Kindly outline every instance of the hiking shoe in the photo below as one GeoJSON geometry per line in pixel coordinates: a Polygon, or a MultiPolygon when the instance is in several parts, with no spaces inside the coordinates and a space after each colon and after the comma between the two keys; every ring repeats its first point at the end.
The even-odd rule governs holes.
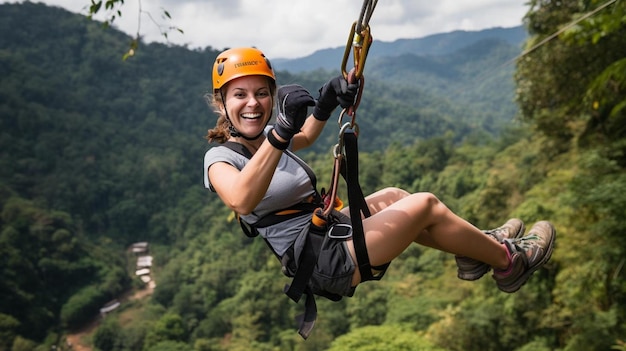
{"type": "MultiPolygon", "coordinates": [[[[476,280],[480,278],[489,271],[491,267],[487,264],[471,258],[457,255],[455,258],[458,268],[457,273],[459,279],[471,281],[476,280]]],[[[506,239],[512,239],[521,237],[524,233],[524,224],[520,219],[514,218],[508,220],[505,224],[497,228],[489,230],[485,230],[482,232],[491,237],[498,242],[501,243],[506,239]]]]}
{"type": "Polygon", "coordinates": [[[496,281],[498,288],[505,292],[511,293],[517,291],[520,287],[526,283],[530,276],[550,259],[553,250],[556,233],[554,226],[549,221],[540,221],[533,225],[528,235],[517,239],[505,239],[503,243],[509,252],[511,259],[509,268],[504,271],[494,269],[493,277],[496,281]]]}

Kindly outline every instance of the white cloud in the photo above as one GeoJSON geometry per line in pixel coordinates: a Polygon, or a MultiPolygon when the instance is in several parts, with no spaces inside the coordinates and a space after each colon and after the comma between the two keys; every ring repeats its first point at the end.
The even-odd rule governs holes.
{"type": "MultiPolygon", "coordinates": [[[[176,45],[187,45],[191,48],[203,48],[209,46],[216,49],[240,46],[257,46],[271,58],[289,58],[306,56],[319,49],[344,46],[352,24],[359,16],[362,2],[353,0],[317,1],[287,0],[143,0],[140,32],[146,41],[166,41],[159,31],[171,26],[180,28],[185,32],[169,31],[167,40],[176,45]],[[168,10],[172,20],[162,18],[163,9],[168,10]],[[165,26],[158,28],[153,21],[165,26]]],[[[370,23],[372,37],[377,40],[392,41],[401,38],[414,38],[461,29],[466,30],[477,30],[495,27],[511,27],[520,25],[527,10],[526,0],[384,0],[378,2],[370,23]]],[[[114,26],[133,36],[138,30],[138,0],[126,0],[122,8],[122,17],[115,20],[114,26]]],[[[45,4],[63,7],[73,12],[86,14],[91,0],[43,0],[45,4]]],[[[16,1],[0,0],[0,3],[16,1]]]]}

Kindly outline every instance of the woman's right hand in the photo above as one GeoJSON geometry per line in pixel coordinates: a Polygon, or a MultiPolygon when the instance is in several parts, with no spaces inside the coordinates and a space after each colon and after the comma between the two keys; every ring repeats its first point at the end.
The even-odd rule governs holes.
{"type": "Polygon", "coordinates": [[[315,101],[308,91],[300,85],[286,85],[280,87],[277,92],[277,108],[278,112],[274,129],[279,136],[285,140],[290,140],[293,136],[299,132],[308,116],[308,106],[315,106],[315,101]]]}

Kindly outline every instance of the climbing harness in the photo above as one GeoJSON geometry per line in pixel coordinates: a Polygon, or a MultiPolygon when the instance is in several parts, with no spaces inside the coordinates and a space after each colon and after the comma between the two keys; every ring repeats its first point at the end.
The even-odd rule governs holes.
{"type": "Polygon", "coordinates": [[[286,286],[285,292],[293,301],[298,302],[302,294],[307,294],[304,314],[297,317],[299,325],[298,333],[305,339],[311,334],[316,318],[317,312],[314,294],[324,296],[337,302],[343,296],[321,291],[312,291],[308,283],[316,264],[321,240],[344,240],[352,236],[359,271],[361,275],[361,281],[380,280],[390,263],[375,267],[371,266],[366,246],[362,218],[371,215],[358,180],[358,151],[357,140],[359,129],[356,119],[356,113],[364,86],[363,70],[372,40],[369,22],[378,0],[364,0],[359,19],[352,24],[341,66],[342,74],[349,84],[358,83],[359,87],[353,105],[341,111],[338,121],[340,129],[337,144],[333,148],[334,163],[329,192],[321,191],[323,206],[313,213],[305,250],[299,258],[298,268],[291,285],[286,286]],[[345,224],[340,222],[337,209],[343,205],[337,194],[340,175],[344,178],[347,188],[350,214],[349,223],[345,224]],[[347,62],[352,50],[354,67],[347,72],[347,62]],[[347,114],[349,121],[343,122],[347,114]],[[377,271],[376,275],[372,274],[373,269],[377,271]]]}
{"type": "Polygon", "coordinates": [[[321,194],[323,205],[313,213],[309,232],[303,253],[299,256],[298,268],[291,285],[286,286],[285,293],[297,303],[302,295],[306,293],[305,313],[297,318],[299,325],[298,333],[306,340],[314,325],[317,313],[315,301],[313,294],[324,296],[337,302],[343,296],[321,291],[312,291],[308,283],[317,262],[320,244],[324,240],[343,240],[352,237],[357,261],[356,264],[361,276],[361,281],[380,280],[386,271],[389,263],[380,266],[372,267],[370,263],[366,245],[362,219],[371,215],[361,188],[358,177],[358,145],[357,140],[359,129],[356,119],[356,114],[364,86],[363,70],[372,40],[369,23],[373,11],[378,0],[364,0],[359,20],[352,25],[341,66],[342,74],[349,84],[358,83],[359,87],[354,103],[341,111],[338,122],[340,128],[337,144],[333,148],[334,165],[329,189],[321,194]],[[337,194],[340,175],[344,178],[347,187],[350,216],[347,223],[341,223],[337,209],[343,205],[337,194]],[[352,49],[355,66],[348,72],[346,68],[349,55],[352,49]],[[350,120],[344,123],[345,116],[350,120]],[[373,275],[372,270],[376,270],[377,274],[373,275]]]}

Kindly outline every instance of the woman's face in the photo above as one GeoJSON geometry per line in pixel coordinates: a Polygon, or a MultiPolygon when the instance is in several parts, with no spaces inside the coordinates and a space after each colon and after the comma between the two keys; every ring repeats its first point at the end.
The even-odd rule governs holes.
{"type": "Polygon", "coordinates": [[[233,80],[227,84],[224,99],[224,108],[226,109],[231,122],[238,132],[246,136],[253,137],[261,133],[271,117],[273,101],[268,79],[264,76],[244,76],[233,80]]]}

